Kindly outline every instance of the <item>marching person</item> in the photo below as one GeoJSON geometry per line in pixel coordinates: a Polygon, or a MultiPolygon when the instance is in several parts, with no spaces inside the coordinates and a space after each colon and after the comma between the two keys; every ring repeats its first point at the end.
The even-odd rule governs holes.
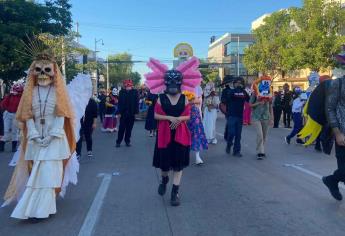
{"type": "Polygon", "coordinates": [[[105,89],[101,89],[100,92],[99,96],[98,97],[99,102],[98,106],[100,121],[102,125],[104,120],[106,109],[106,99],[107,97],[105,89]]]}
{"type": "Polygon", "coordinates": [[[273,103],[272,101],[273,108],[274,120],[274,124],[273,128],[279,128],[279,125],[282,113],[282,97],[281,92],[277,91],[278,92],[274,92],[273,103]]]}
{"type": "Polygon", "coordinates": [[[120,119],[120,123],[117,141],[116,142],[116,147],[120,147],[124,138],[127,147],[131,147],[131,135],[134,124],[135,119],[135,115],[139,113],[139,98],[138,91],[133,88],[133,80],[125,80],[123,83],[124,89],[120,90],[119,97],[118,110],[117,114],[120,119]]]}
{"type": "Polygon", "coordinates": [[[236,77],[234,80],[234,89],[231,89],[227,94],[225,99],[227,106],[227,115],[228,113],[227,124],[228,133],[227,142],[226,153],[230,154],[232,147],[233,149],[233,156],[238,157],[242,157],[241,150],[241,136],[243,124],[243,115],[244,105],[246,101],[249,101],[249,96],[244,87],[244,79],[241,77],[236,77]]]}
{"type": "Polygon", "coordinates": [[[291,121],[292,107],[293,97],[288,84],[286,83],[283,88],[284,90],[282,101],[283,115],[283,120],[285,128],[291,128],[291,121]]]}
{"type": "Polygon", "coordinates": [[[80,158],[81,156],[83,138],[84,136],[87,146],[87,153],[88,157],[92,157],[93,156],[92,149],[93,142],[92,138],[92,134],[96,127],[97,121],[98,110],[97,109],[97,105],[96,101],[92,98],[90,98],[89,102],[85,110],[85,114],[83,118],[80,121],[81,125],[80,134],[80,138],[78,142],[77,143],[76,149],[77,157],[80,158]]]}
{"type": "Polygon", "coordinates": [[[217,144],[216,133],[216,122],[218,114],[217,113],[220,102],[215,89],[214,83],[210,82],[206,85],[204,95],[205,95],[204,104],[204,112],[203,123],[207,140],[208,140],[208,143],[217,144]]]}
{"type": "Polygon", "coordinates": [[[338,186],[339,182],[345,182],[345,121],[344,123],[345,115],[345,96],[342,94],[345,94],[345,75],[343,77],[333,81],[328,95],[326,109],[329,124],[332,129],[335,136],[336,142],[335,154],[337,159],[337,168],[332,175],[326,176],[322,178],[323,183],[327,186],[331,194],[336,200],[341,201],[343,198],[338,186]]]}
{"type": "Polygon", "coordinates": [[[149,130],[149,136],[152,137],[154,136],[157,128],[157,122],[154,118],[154,108],[158,98],[158,95],[149,93],[148,97],[145,99],[145,103],[148,105],[147,118],[146,116],[145,128],[148,132],[149,130]]]}
{"type": "Polygon", "coordinates": [[[19,138],[19,131],[15,117],[24,88],[24,81],[19,81],[11,87],[10,94],[4,97],[4,98],[1,102],[0,106],[3,111],[4,130],[4,134],[0,141],[0,152],[4,152],[6,142],[12,142],[12,152],[16,152],[18,144],[19,138]]]}

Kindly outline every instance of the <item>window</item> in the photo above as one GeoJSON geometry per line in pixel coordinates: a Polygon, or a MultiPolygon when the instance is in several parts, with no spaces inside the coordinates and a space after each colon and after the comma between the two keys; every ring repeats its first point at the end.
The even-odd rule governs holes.
{"type": "Polygon", "coordinates": [[[240,56],[244,54],[245,47],[246,48],[250,45],[254,43],[252,42],[239,42],[239,43],[236,41],[233,42],[229,42],[229,43],[225,45],[224,56],[226,56],[237,55],[239,51],[240,56]]]}

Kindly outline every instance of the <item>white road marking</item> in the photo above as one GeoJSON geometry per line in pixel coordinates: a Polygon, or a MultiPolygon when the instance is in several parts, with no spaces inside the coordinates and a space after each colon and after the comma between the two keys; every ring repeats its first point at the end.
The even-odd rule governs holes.
{"type": "Polygon", "coordinates": [[[113,174],[105,174],[103,173],[98,175],[98,177],[103,177],[102,183],[101,184],[98,190],[90,208],[79,232],[78,236],[90,236],[94,234],[95,226],[97,222],[103,203],[105,197],[109,187],[111,181],[112,175],[113,174]]]}
{"type": "MultiPolygon", "coordinates": [[[[319,174],[302,167],[301,168],[302,164],[286,164],[283,166],[288,167],[294,168],[294,169],[309,175],[319,179],[321,180],[323,176],[319,174]]],[[[339,185],[339,188],[345,189],[345,186],[343,185],[339,185]]]]}

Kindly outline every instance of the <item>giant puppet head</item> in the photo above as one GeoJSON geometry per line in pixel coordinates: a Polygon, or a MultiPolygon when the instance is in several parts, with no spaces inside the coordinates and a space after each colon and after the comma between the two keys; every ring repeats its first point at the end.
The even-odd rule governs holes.
{"type": "Polygon", "coordinates": [[[272,91],[271,87],[272,79],[268,76],[261,76],[261,77],[253,82],[252,89],[255,94],[259,99],[260,100],[271,100],[272,96],[272,91]]]}
{"type": "Polygon", "coordinates": [[[152,72],[145,75],[146,79],[145,84],[150,90],[151,94],[159,94],[164,92],[168,94],[175,95],[183,91],[187,91],[194,92],[196,87],[201,84],[202,77],[200,72],[198,69],[199,61],[196,57],[192,57],[192,58],[185,62],[181,64],[175,69],[169,70],[167,66],[161,63],[157,60],[151,58],[147,65],[152,69],[152,72]]]}
{"type": "Polygon", "coordinates": [[[32,72],[37,84],[44,87],[51,85],[53,83],[55,75],[55,71],[56,71],[53,61],[47,60],[36,60],[33,65],[32,68],[32,72]]]}

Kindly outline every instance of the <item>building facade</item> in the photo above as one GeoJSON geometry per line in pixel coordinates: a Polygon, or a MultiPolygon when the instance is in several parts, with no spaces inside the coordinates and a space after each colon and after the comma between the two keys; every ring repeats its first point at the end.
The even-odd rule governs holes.
{"type": "Polygon", "coordinates": [[[218,39],[212,38],[209,46],[208,53],[208,59],[209,63],[217,63],[221,65],[216,67],[219,69],[219,75],[222,80],[226,75],[241,76],[245,78],[249,83],[257,76],[253,75],[250,75],[245,67],[243,63],[244,50],[250,45],[254,43],[254,39],[252,34],[238,34],[226,33],[218,39]]]}

